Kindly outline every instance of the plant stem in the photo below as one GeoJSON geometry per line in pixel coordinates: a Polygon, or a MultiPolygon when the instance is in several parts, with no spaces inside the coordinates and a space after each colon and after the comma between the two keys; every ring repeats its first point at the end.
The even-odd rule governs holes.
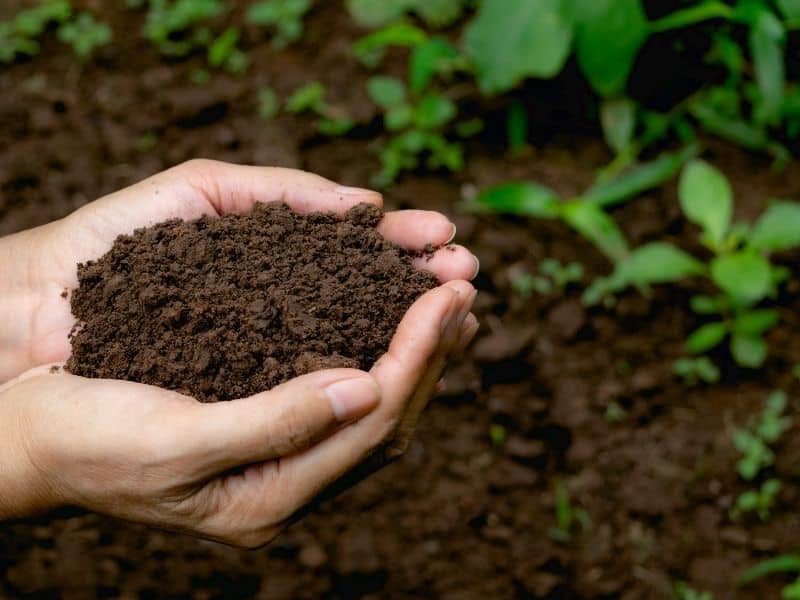
{"type": "Polygon", "coordinates": [[[713,0],[702,4],[677,11],[650,23],[650,29],[651,33],[658,33],[673,29],[681,28],[707,20],[716,18],[731,19],[734,13],[732,8],[727,5],[717,1],[713,0]]]}

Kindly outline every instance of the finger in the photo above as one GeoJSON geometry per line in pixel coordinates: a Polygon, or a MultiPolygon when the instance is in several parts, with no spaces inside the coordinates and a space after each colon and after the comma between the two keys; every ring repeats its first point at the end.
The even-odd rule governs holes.
{"type": "Polygon", "coordinates": [[[473,280],[479,271],[479,263],[477,258],[463,246],[455,245],[449,245],[435,251],[433,255],[420,257],[414,260],[414,264],[417,268],[430,271],[437,275],[440,282],[447,282],[453,280],[473,280]]]}
{"type": "Polygon", "coordinates": [[[367,373],[353,369],[334,369],[312,373],[296,378],[271,390],[245,399],[209,404],[200,404],[193,410],[185,427],[192,432],[193,442],[188,452],[209,475],[219,473],[243,465],[291,455],[309,447],[343,424],[359,419],[373,410],[380,403],[380,390],[375,380],[367,373]]]}
{"type": "Polygon", "coordinates": [[[444,215],[435,211],[413,210],[386,212],[378,227],[378,231],[387,239],[409,250],[422,250],[428,245],[438,247],[451,242],[455,234],[455,225],[444,215]]]}
{"type": "Polygon", "coordinates": [[[391,435],[428,368],[430,360],[434,357],[443,335],[452,327],[450,323],[457,315],[459,309],[458,294],[453,289],[443,286],[427,293],[411,307],[400,324],[388,351],[370,371],[382,390],[381,406],[359,422],[339,431],[306,452],[282,461],[281,472],[287,479],[285,488],[290,492],[292,505],[303,505],[357,464],[391,435]]]}

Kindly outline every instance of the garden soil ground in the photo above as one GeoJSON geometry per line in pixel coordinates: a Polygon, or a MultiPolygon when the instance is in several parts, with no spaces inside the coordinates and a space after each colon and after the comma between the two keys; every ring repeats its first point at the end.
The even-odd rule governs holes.
{"type": "MultiPolygon", "coordinates": [[[[738,590],[733,582],[744,568],[766,557],[795,550],[800,529],[800,435],[796,424],[777,448],[776,473],[785,484],[771,522],[731,523],[726,513],[744,486],[735,475],[730,429],[760,409],[769,391],[781,387],[797,398],[800,388],[789,372],[800,361],[798,279],[788,282],[782,325],[769,334],[771,355],[764,372],[736,370],[723,353],[715,357],[727,365],[720,386],[687,388],[674,379],[669,366],[682,352],[681,341],[698,322],[688,308],[689,286],[657,290],[650,299],[627,293],[612,310],[583,310],[577,288],[560,297],[519,298],[510,288],[509,278],[548,257],[582,261],[590,278],[609,270],[597,252],[560,225],[509,218],[481,218],[458,213],[457,200],[479,187],[514,178],[533,178],[569,195],[584,189],[609,156],[595,134],[559,129],[560,104],[540,100],[554,91],[548,87],[534,98],[534,148],[521,156],[505,156],[500,135],[489,133],[469,144],[469,167],[459,174],[407,176],[387,196],[389,206],[444,210],[459,226],[458,242],[469,245],[482,260],[477,311],[484,325],[471,352],[449,371],[447,392],[432,403],[405,458],[321,508],[268,547],[250,552],[90,515],[55,516],[1,526],[0,535],[0,593],[3,597],[390,598],[668,598],[673,580],[684,579],[718,598],[774,598],[779,594],[780,578],[738,590]],[[592,526],[565,545],[552,541],[555,478],[566,481],[574,502],[588,512],[592,526]],[[508,440],[495,448],[488,437],[492,423],[506,427],[508,440]],[[611,402],[625,409],[624,419],[614,422],[604,417],[611,402]]],[[[55,219],[86,202],[185,159],[203,156],[239,162],[306,168],[351,185],[364,185],[378,166],[374,154],[378,120],[363,91],[366,72],[352,61],[348,46],[359,33],[333,1],[313,11],[303,43],[280,55],[247,31],[253,64],[246,79],[218,75],[206,87],[190,83],[190,71],[200,62],[165,64],[137,38],[141,17],[90,3],[118,32],[117,48],[104,51],[98,63],[82,68],[54,42],[45,45],[43,58],[0,71],[0,232],[7,233],[55,219]],[[263,123],[256,115],[257,87],[270,83],[282,97],[314,77],[329,85],[330,101],[366,123],[344,140],[316,137],[311,120],[285,116],[263,123]]],[[[733,178],[739,218],[754,218],[770,197],[800,198],[800,174],[793,168],[774,173],[765,160],[712,142],[705,155],[733,178]]],[[[617,209],[614,214],[635,244],[664,237],[697,251],[696,234],[680,217],[673,184],[617,209]]]]}

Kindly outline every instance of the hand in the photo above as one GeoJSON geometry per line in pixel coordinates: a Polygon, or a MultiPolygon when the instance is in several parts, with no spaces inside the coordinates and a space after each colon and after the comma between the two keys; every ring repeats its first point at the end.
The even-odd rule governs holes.
{"type": "MultiPolygon", "coordinates": [[[[368,373],[344,368],[310,374],[250,398],[217,404],[202,404],[176,393],[134,383],[45,374],[42,365],[65,362],[70,350],[66,336],[74,322],[61,291],[77,286],[75,264],[103,255],[119,234],[171,218],[191,219],[230,212],[248,212],[254,201],[283,201],[299,212],[323,210],[342,212],[360,202],[382,203],[379,193],[340,186],[311,174],[291,170],[235,166],[209,161],[191,161],[88,205],[60,221],[0,240],[3,321],[0,325],[0,380],[23,373],[0,389],[0,452],[9,459],[0,464],[0,517],[20,516],[62,505],[74,505],[149,524],[185,531],[238,545],[259,546],[275,536],[291,516],[377,448],[391,440],[392,453],[402,452],[417,416],[432,393],[448,355],[470,341],[478,325],[470,310],[475,291],[465,280],[475,275],[478,263],[466,249],[438,253],[418,266],[435,271],[443,285],[420,298],[402,321],[388,351],[368,373]]],[[[454,228],[443,215],[426,211],[388,212],[379,228],[385,237],[413,250],[451,240],[454,228]]]]}

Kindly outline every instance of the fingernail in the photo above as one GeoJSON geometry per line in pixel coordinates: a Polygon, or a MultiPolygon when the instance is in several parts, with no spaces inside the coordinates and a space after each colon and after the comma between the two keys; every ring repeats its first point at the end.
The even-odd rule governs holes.
{"type": "Polygon", "coordinates": [[[378,195],[379,193],[373,190],[362,188],[346,186],[337,186],[334,191],[339,194],[348,196],[365,195],[378,195]]]}
{"type": "Polygon", "coordinates": [[[336,418],[341,422],[351,421],[362,417],[372,411],[379,403],[380,391],[374,380],[366,378],[358,378],[338,381],[328,386],[325,390],[336,418]]]}
{"type": "Polygon", "coordinates": [[[446,245],[451,243],[454,239],[456,235],[457,231],[457,229],[456,225],[451,223],[452,228],[452,232],[451,233],[447,239],[442,245],[446,245]]]}
{"type": "Polygon", "coordinates": [[[473,258],[475,262],[475,268],[474,273],[470,280],[472,280],[476,278],[480,271],[480,262],[477,256],[473,255],[473,258]]]}

